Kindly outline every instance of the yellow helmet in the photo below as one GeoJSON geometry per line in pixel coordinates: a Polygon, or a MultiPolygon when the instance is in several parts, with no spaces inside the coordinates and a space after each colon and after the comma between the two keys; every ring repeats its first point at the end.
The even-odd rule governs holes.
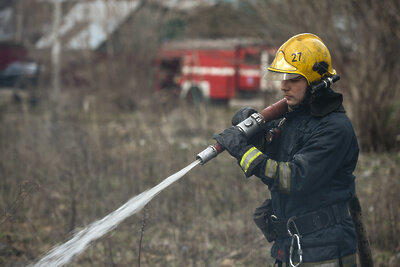
{"type": "Polygon", "coordinates": [[[292,37],[281,46],[277,52],[275,58],[269,67],[264,77],[268,80],[288,80],[301,75],[306,78],[309,85],[314,82],[322,79],[322,77],[335,75],[336,71],[332,68],[331,61],[331,57],[328,49],[319,37],[313,34],[307,33],[299,34],[292,37]]]}

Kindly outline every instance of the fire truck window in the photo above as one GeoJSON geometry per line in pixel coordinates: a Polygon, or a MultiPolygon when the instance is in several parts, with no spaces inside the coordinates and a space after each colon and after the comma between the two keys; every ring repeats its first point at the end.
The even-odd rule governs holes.
{"type": "Polygon", "coordinates": [[[245,56],[244,62],[245,64],[254,65],[259,65],[260,63],[261,58],[260,54],[253,54],[247,53],[245,56]]]}
{"type": "Polygon", "coordinates": [[[181,76],[181,67],[180,69],[181,63],[179,57],[178,59],[174,59],[162,60],[160,66],[160,85],[162,89],[166,89],[175,88],[179,87],[179,80],[181,76]]]}

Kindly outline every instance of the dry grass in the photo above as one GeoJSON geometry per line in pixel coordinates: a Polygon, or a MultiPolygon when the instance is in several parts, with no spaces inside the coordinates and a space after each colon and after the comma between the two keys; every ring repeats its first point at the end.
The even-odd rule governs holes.
{"type": "MultiPolygon", "coordinates": [[[[31,110],[21,109],[14,105],[2,106],[0,134],[0,173],[2,181],[0,186],[0,264],[7,266],[26,265],[47,251],[50,247],[67,239],[70,232],[103,217],[120,206],[133,196],[157,184],[165,178],[193,161],[197,153],[213,142],[211,136],[229,125],[230,118],[234,111],[225,106],[209,106],[191,107],[177,101],[156,96],[142,99],[136,103],[136,110],[123,113],[111,104],[93,101],[89,109],[84,109],[79,99],[70,96],[59,105],[45,104],[31,110]]],[[[232,158],[224,154],[205,165],[197,167],[178,182],[157,196],[147,207],[141,255],[141,266],[262,266],[269,258],[269,246],[252,221],[252,210],[268,196],[267,188],[254,178],[246,180],[232,158]]],[[[399,185],[398,156],[393,154],[361,155],[357,172],[359,193],[364,210],[365,219],[375,251],[376,262],[383,266],[396,266],[395,253],[399,253],[399,230],[398,226],[399,206],[396,195],[399,185]]],[[[137,266],[139,246],[144,211],[124,221],[118,228],[96,242],[73,262],[73,266],[137,266]]]]}
{"type": "Polygon", "coordinates": [[[376,266],[398,266],[400,263],[400,225],[398,222],[400,214],[400,205],[398,199],[398,193],[400,189],[400,172],[398,168],[400,164],[400,153],[379,153],[381,154],[372,153],[370,154],[362,154],[359,161],[356,171],[357,179],[358,193],[361,200],[364,216],[364,220],[373,250],[376,266]]]}
{"type": "MultiPolygon", "coordinates": [[[[20,262],[26,264],[55,244],[64,241],[73,229],[84,226],[116,209],[133,196],[159,183],[162,179],[187,165],[195,159],[195,155],[212,142],[212,132],[224,129],[232,112],[225,107],[193,108],[177,102],[173,108],[156,99],[152,99],[152,105],[143,102],[135,112],[124,113],[106,112],[101,105],[89,112],[79,111],[69,103],[50,110],[49,106],[32,112],[23,112],[13,106],[3,110],[1,125],[1,174],[2,178],[0,205],[2,212],[0,242],[6,246],[8,253],[0,258],[2,263],[20,262]]],[[[197,167],[182,180],[169,188],[149,204],[141,256],[143,265],[214,265],[229,256],[239,258],[238,262],[252,262],[255,257],[263,261],[267,256],[266,244],[251,221],[252,210],[266,195],[266,191],[257,180],[245,181],[239,169],[230,167],[234,162],[230,157],[224,155],[204,166],[197,167]],[[253,243],[262,249],[253,250],[253,243]],[[241,249],[247,245],[250,253],[241,249]]],[[[98,242],[78,259],[77,265],[109,265],[111,258],[116,266],[136,264],[142,217],[140,214],[126,221],[117,230],[98,242]]]]}

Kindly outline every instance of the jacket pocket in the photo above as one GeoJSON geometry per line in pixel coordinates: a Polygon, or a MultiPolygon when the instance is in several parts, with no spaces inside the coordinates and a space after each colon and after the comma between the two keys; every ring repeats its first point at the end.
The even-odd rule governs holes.
{"type": "Polygon", "coordinates": [[[262,232],[268,241],[271,242],[276,240],[276,234],[272,229],[271,220],[271,216],[273,212],[271,200],[270,199],[266,199],[260,207],[256,208],[253,215],[253,219],[257,226],[262,232]]]}

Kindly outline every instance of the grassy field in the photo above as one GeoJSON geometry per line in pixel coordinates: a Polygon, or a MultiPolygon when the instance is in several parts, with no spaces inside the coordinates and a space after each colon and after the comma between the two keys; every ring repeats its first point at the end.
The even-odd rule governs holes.
{"type": "MultiPolygon", "coordinates": [[[[214,105],[194,107],[175,101],[154,97],[135,103],[134,110],[122,112],[113,105],[93,102],[88,108],[79,98],[66,99],[57,105],[44,103],[35,108],[4,104],[0,107],[0,266],[24,266],[37,259],[53,246],[66,240],[71,233],[112,212],[132,197],[156,185],[166,177],[194,161],[196,154],[212,143],[211,135],[229,126],[230,119],[235,110],[226,106],[214,105]]],[[[142,266],[264,266],[269,259],[269,245],[252,221],[252,212],[269,194],[267,188],[255,178],[246,179],[232,157],[225,153],[203,166],[198,166],[178,182],[169,187],[148,204],[145,209],[123,222],[119,227],[97,241],[72,262],[72,266],[139,266],[139,246],[141,250],[140,261],[142,266]]],[[[373,249],[376,266],[398,266],[400,262],[400,228],[398,222],[400,211],[398,192],[400,188],[400,154],[371,154],[361,153],[356,172],[358,193],[363,207],[365,222],[373,249]]]]}

